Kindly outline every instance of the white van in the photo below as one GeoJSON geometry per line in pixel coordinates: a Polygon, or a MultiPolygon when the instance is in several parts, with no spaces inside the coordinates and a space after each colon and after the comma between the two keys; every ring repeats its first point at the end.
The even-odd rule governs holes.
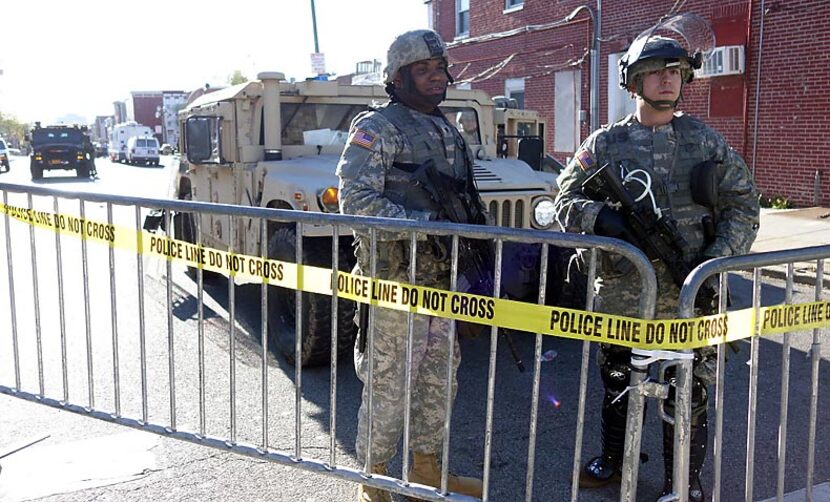
{"type": "Polygon", "coordinates": [[[127,161],[127,143],[130,138],[138,136],[152,136],[154,132],[147,126],[141,125],[134,121],[130,121],[114,125],[110,133],[110,139],[108,147],[108,151],[109,157],[112,162],[123,162],[127,161]]]}
{"type": "Polygon", "coordinates": [[[151,136],[137,136],[129,138],[127,143],[126,156],[126,160],[128,164],[136,164],[140,163],[148,165],[159,165],[159,145],[157,139],[151,136]]]}

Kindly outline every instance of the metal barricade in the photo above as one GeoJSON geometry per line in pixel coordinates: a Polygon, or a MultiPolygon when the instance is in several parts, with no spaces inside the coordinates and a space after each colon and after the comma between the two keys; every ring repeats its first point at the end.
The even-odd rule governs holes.
{"type": "MultiPolygon", "coordinates": [[[[415,238],[421,233],[452,238],[451,290],[457,287],[459,238],[483,239],[495,242],[494,297],[500,296],[503,243],[541,244],[538,304],[545,304],[548,247],[589,249],[588,282],[593,282],[600,251],[621,255],[636,266],[642,286],[640,310],[643,319],[653,317],[657,284],[649,260],[635,247],[614,239],[554,232],[408,221],[84,193],[71,193],[39,187],[0,184],[3,195],[9,305],[9,336],[12,348],[10,371],[0,370],[0,393],[71,412],[181,440],[429,500],[470,500],[464,496],[447,492],[452,416],[445,416],[441,488],[408,483],[408,455],[403,456],[402,477],[376,475],[337,458],[338,324],[332,321],[328,432],[330,439],[326,458],[314,458],[302,436],[305,425],[304,370],[300,363],[295,365],[293,379],[293,448],[274,448],[273,423],[288,416],[272,417],[275,398],[284,409],[291,403],[271,392],[276,370],[269,370],[268,324],[273,315],[268,306],[269,284],[261,282],[258,397],[251,392],[252,382],[238,383],[240,354],[235,282],[228,280],[227,299],[229,323],[223,354],[205,342],[205,273],[201,266],[196,269],[196,343],[177,331],[173,260],[169,255],[165,265],[165,319],[147,318],[147,294],[146,234],[142,232],[143,217],[151,207],[166,210],[166,230],[172,236],[175,223],[170,213],[208,215],[228,228],[230,247],[221,251],[234,255],[240,229],[257,228],[260,234],[259,258],[268,258],[267,235],[270,223],[292,225],[300,236],[305,224],[332,228],[332,270],[339,269],[339,237],[357,231],[371,236],[373,265],[376,259],[377,232],[402,232],[410,237],[410,283],[416,284],[415,269],[420,241],[415,238]],[[116,227],[133,231],[132,251],[121,252],[114,237],[106,248],[86,245],[93,232],[105,234],[116,227]],[[226,356],[221,392],[207,382],[208,367],[226,356]],[[12,222],[17,218],[29,221],[29,252],[17,247],[23,227],[12,222]],[[29,281],[34,309],[29,319],[18,316],[29,281]],[[83,351],[77,352],[76,328],[67,319],[79,320],[79,308],[83,315],[83,351]],[[124,302],[137,311],[138,326],[123,325],[124,302]],[[41,308],[46,292],[56,304],[57,316],[44,316],[41,308]],[[80,262],[67,263],[67,247],[80,243],[80,262]],[[129,336],[139,352],[125,355],[125,341],[129,336]],[[71,244],[66,235],[77,225],[79,241],[71,244]],[[53,255],[50,236],[37,226],[55,229],[53,255]],[[67,215],[70,229],[62,228],[57,215],[67,215]],[[97,308],[104,297],[108,298],[106,315],[97,308]],[[249,438],[256,424],[261,426],[258,439],[249,438]],[[195,361],[181,352],[190,348],[196,351],[195,361]],[[22,209],[14,219],[9,213],[10,205],[22,209]],[[223,407],[209,406],[218,400],[223,407]],[[85,400],[77,394],[86,390],[85,400]]],[[[496,407],[498,327],[490,326],[485,425],[479,439],[483,442],[484,500],[490,500],[496,407]]],[[[543,334],[536,334],[523,499],[533,501],[535,475],[543,334]]],[[[583,342],[572,476],[571,500],[577,500],[587,388],[590,341],[583,342]]],[[[298,288],[295,299],[296,331],[296,361],[300,361],[304,293],[298,288]]],[[[337,319],[338,301],[337,274],[330,274],[332,319],[337,319]]],[[[623,484],[623,499],[633,500],[636,484],[623,484]]],[[[303,238],[296,239],[297,265],[303,265],[303,238]]],[[[196,218],[193,243],[201,248],[200,218],[196,218]]],[[[407,327],[411,344],[414,314],[409,310],[407,327]]],[[[369,359],[373,357],[371,320],[368,337],[369,359]]],[[[455,344],[455,323],[451,323],[448,344],[455,344]]],[[[592,310],[593,294],[588,287],[586,310],[592,310]]],[[[370,454],[356,463],[372,466],[370,454]]],[[[446,378],[451,379],[453,363],[450,355],[446,378]]],[[[409,443],[408,415],[403,444],[409,443]]]]}
{"type": "MultiPolygon", "coordinates": [[[[752,270],[752,308],[754,313],[750,344],[746,426],[745,501],[753,501],[755,480],[757,409],[759,394],[758,382],[762,369],[759,364],[761,318],[759,314],[762,304],[762,273],[765,267],[786,265],[785,292],[782,304],[789,305],[794,303],[793,293],[796,262],[813,262],[816,268],[813,284],[814,301],[822,300],[822,291],[827,288],[824,277],[824,261],[830,257],[830,246],[818,246],[807,248],[768,252],[709,260],[695,269],[687,278],[679,297],[678,318],[685,319],[694,317],[694,304],[698,291],[709,278],[718,277],[720,284],[720,312],[726,312],[726,283],[729,272],[752,270]]],[[[689,472],[691,411],[692,361],[687,359],[681,363],[677,384],[677,425],[675,429],[675,452],[673,470],[674,500],[686,500],[688,489],[686,482],[689,472]]],[[[805,495],[806,501],[812,501],[816,459],[819,383],[819,367],[822,343],[819,329],[812,329],[812,339],[809,349],[811,373],[809,392],[809,411],[807,444],[801,446],[807,449],[805,495]]],[[[776,497],[778,501],[784,500],[785,486],[785,472],[788,466],[787,449],[788,418],[790,392],[791,332],[783,333],[780,384],[780,409],[776,450],[777,454],[776,497]]],[[[724,407],[726,345],[720,343],[718,347],[715,410],[716,414],[713,458],[714,470],[713,502],[724,500],[721,493],[723,473],[724,416],[729,410],[724,407]]],[[[771,478],[772,472],[764,472],[771,478]]]]}

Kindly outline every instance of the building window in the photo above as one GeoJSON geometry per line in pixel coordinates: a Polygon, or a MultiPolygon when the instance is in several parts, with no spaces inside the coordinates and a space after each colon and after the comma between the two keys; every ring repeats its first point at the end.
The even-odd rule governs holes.
{"type": "Polygon", "coordinates": [[[505,96],[508,98],[515,99],[519,108],[524,110],[525,84],[524,78],[505,79],[505,96]]]}
{"type": "Polygon", "coordinates": [[[456,0],[456,36],[459,37],[469,36],[470,30],[470,23],[469,0],[456,0]]]}
{"type": "Polygon", "coordinates": [[[619,70],[618,61],[625,53],[616,53],[608,55],[608,60],[607,99],[608,97],[607,122],[609,124],[617,122],[635,110],[635,101],[630,97],[630,93],[626,90],[621,88],[619,84],[619,70]]]}
{"type": "Polygon", "coordinates": [[[507,13],[523,9],[524,0],[505,0],[505,4],[504,13],[507,13]]]}
{"type": "Polygon", "coordinates": [[[581,74],[579,70],[556,71],[554,86],[555,105],[554,116],[555,121],[554,140],[554,151],[561,152],[573,152],[579,147],[580,139],[579,109],[581,111],[581,74]]]}
{"type": "Polygon", "coordinates": [[[427,27],[432,30],[434,30],[434,8],[432,0],[425,0],[424,2],[427,8],[427,27]]]}

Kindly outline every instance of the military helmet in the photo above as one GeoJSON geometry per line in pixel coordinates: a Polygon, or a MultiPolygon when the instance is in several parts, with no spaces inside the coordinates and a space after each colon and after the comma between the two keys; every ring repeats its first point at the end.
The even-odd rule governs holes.
{"type": "Polygon", "coordinates": [[[680,67],[684,84],[692,81],[694,77],[693,70],[701,67],[702,55],[698,53],[691,57],[686,49],[674,39],[661,36],[652,36],[643,44],[638,44],[636,40],[626,53],[619,61],[619,85],[626,90],[634,82],[634,78],[639,74],[670,67],[680,67]]]}
{"type": "Polygon", "coordinates": [[[446,60],[448,56],[446,45],[437,33],[431,30],[421,29],[406,32],[398,36],[389,47],[387,55],[387,65],[384,71],[385,75],[384,83],[391,83],[396,77],[401,67],[420,61],[440,57],[446,60]]]}

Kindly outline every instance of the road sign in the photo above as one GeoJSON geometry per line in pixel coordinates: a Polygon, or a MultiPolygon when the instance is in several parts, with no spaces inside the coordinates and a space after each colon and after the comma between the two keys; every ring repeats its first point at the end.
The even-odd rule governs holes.
{"type": "Polygon", "coordinates": [[[321,75],[326,73],[325,66],[325,57],[324,53],[311,53],[311,62],[312,72],[317,75],[321,75]]]}

